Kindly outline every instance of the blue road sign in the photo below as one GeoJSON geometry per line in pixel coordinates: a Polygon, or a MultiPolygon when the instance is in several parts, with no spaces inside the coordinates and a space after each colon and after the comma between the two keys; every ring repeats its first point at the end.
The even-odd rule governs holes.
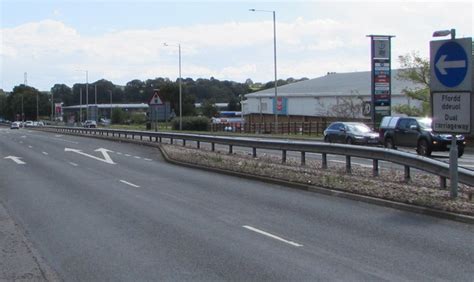
{"type": "Polygon", "coordinates": [[[468,72],[468,63],[469,61],[466,53],[464,49],[460,44],[455,41],[450,41],[441,45],[437,51],[435,55],[434,62],[435,64],[434,69],[436,77],[440,83],[447,87],[455,87],[461,84],[464,80],[468,72]]]}

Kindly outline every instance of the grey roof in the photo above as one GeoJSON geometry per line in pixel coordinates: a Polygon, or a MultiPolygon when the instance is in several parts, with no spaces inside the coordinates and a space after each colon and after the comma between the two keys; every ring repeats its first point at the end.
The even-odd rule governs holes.
{"type": "MultiPolygon", "coordinates": [[[[354,94],[363,95],[370,95],[371,91],[371,74],[370,70],[365,72],[339,73],[332,73],[322,77],[312,79],[290,84],[284,85],[277,88],[277,94],[280,96],[338,96],[354,94]]],[[[392,70],[391,74],[392,84],[392,95],[401,94],[403,89],[407,88],[411,89],[422,88],[422,85],[412,83],[412,82],[397,79],[398,70],[392,70]]],[[[245,95],[247,97],[266,97],[274,95],[274,88],[268,89],[245,95]]]]}

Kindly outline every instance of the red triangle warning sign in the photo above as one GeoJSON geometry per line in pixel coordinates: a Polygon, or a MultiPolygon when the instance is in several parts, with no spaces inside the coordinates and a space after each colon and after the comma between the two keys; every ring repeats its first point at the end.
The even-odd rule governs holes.
{"type": "Polygon", "coordinates": [[[162,105],[163,103],[161,99],[158,94],[159,93],[155,93],[149,103],[151,105],[162,105]]]}

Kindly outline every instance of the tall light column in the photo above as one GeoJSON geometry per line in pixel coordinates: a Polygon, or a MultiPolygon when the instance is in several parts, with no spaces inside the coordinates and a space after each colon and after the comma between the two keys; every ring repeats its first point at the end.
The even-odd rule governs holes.
{"type": "Polygon", "coordinates": [[[164,46],[176,46],[178,47],[179,57],[179,81],[178,79],[179,85],[179,116],[180,114],[179,123],[179,129],[181,132],[182,128],[182,85],[181,66],[181,48],[180,44],[175,45],[171,45],[166,43],[163,43],[164,46]]]}
{"type": "Polygon", "coordinates": [[[273,17],[273,26],[274,56],[274,96],[275,102],[274,100],[275,108],[275,114],[274,118],[275,122],[275,129],[277,134],[278,132],[278,107],[277,80],[277,65],[276,44],[276,15],[275,11],[265,10],[263,10],[249,9],[249,11],[256,12],[265,12],[272,13],[273,17]]]}

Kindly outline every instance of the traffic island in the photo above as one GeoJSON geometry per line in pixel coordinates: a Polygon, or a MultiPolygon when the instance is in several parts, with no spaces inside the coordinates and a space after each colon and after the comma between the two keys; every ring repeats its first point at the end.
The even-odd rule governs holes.
{"type": "Polygon", "coordinates": [[[160,144],[160,146],[166,159],[177,164],[202,168],[234,175],[241,177],[251,178],[273,183],[281,184],[296,188],[353,199],[436,216],[474,223],[474,202],[470,201],[469,197],[474,191],[474,187],[461,184],[459,188],[459,198],[452,200],[449,191],[439,189],[439,179],[435,176],[413,171],[411,180],[407,183],[403,171],[381,168],[379,177],[371,177],[372,169],[354,165],[351,174],[346,174],[344,165],[329,162],[329,169],[323,169],[320,161],[315,160],[307,161],[305,166],[301,166],[298,159],[287,158],[286,163],[282,163],[280,158],[263,154],[257,158],[254,158],[246,152],[236,152],[232,154],[200,150],[173,145],[160,144]]]}

